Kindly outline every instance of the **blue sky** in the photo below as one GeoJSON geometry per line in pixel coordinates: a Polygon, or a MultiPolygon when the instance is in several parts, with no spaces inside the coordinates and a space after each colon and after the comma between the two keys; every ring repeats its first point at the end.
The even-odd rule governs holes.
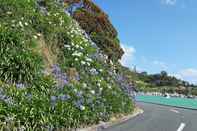
{"type": "Polygon", "coordinates": [[[150,73],[154,73],[159,72],[162,70],[166,70],[172,75],[182,79],[187,80],[191,82],[197,83],[197,62],[196,58],[197,52],[197,0],[94,0],[109,16],[113,24],[118,31],[122,47],[124,48],[126,53],[122,60],[122,62],[125,66],[132,67],[136,65],[138,69],[142,71],[144,70],[150,73]]]}

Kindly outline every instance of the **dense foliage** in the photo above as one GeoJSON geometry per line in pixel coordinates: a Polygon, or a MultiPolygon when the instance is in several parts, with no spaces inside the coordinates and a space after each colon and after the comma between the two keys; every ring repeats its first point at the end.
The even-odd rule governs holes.
{"type": "Polygon", "coordinates": [[[0,60],[1,61],[0,66],[0,75],[2,80],[9,82],[13,82],[18,83],[22,82],[27,83],[33,81],[34,78],[39,72],[40,67],[41,63],[41,59],[39,55],[32,52],[31,52],[29,47],[27,47],[34,43],[33,42],[32,40],[28,41],[24,41],[23,36],[20,32],[15,32],[17,31],[12,29],[8,29],[4,26],[1,26],[3,27],[0,27],[0,57],[1,55],[0,60]]]}
{"type": "Polygon", "coordinates": [[[99,123],[99,121],[107,121],[113,116],[120,114],[127,114],[132,112],[134,107],[131,99],[129,95],[125,93],[125,89],[121,88],[120,84],[116,78],[117,75],[113,63],[108,64],[105,55],[102,54],[97,47],[80,27],[77,22],[67,15],[60,3],[53,0],[41,1],[43,0],[0,0],[0,88],[0,128],[3,130],[12,130],[15,128],[27,130],[28,129],[32,130],[64,128],[66,130],[99,123]]]}
{"type": "Polygon", "coordinates": [[[197,85],[191,84],[189,82],[178,79],[176,77],[168,75],[169,74],[165,71],[161,71],[161,73],[155,74],[149,74],[146,72],[137,73],[137,76],[138,80],[136,81],[138,86],[139,91],[151,92],[174,93],[182,94],[187,95],[193,95],[195,94],[196,86],[197,85]]]}

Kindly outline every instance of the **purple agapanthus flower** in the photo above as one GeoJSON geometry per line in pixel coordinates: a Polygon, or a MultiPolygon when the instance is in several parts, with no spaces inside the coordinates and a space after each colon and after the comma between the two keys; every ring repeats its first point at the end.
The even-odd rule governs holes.
{"type": "Polygon", "coordinates": [[[59,82],[57,84],[58,87],[62,89],[64,88],[64,86],[69,84],[68,80],[64,79],[63,80],[59,80],[59,82]]]}
{"type": "Polygon", "coordinates": [[[78,101],[74,103],[76,107],[80,110],[85,110],[85,106],[84,106],[82,101],[80,100],[78,100],[78,101]]]}
{"type": "Polygon", "coordinates": [[[68,79],[66,73],[63,73],[61,70],[61,69],[58,65],[54,65],[52,68],[52,73],[55,78],[57,81],[57,85],[59,88],[63,88],[64,86],[69,84],[68,79]]]}
{"type": "Polygon", "coordinates": [[[31,100],[32,98],[32,94],[30,93],[29,92],[26,96],[28,100],[31,100]]]}
{"type": "Polygon", "coordinates": [[[68,80],[66,79],[64,79],[63,82],[64,85],[67,85],[68,84],[68,80]]]}
{"type": "Polygon", "coordinates": [[[52,96],[50,97],[51,105],[52,109],[54,110],[56,103],[58,99],[58,97],[56,96],[52,96]]]}
{"type": "Polygon", "coordinates": [[[10,97],[4,94],[3,90],[0,90],[0,100],[3,101],[8,104],[11,105],[13,104],[13,99],[10,97]]]}
{"type": "Polygon", "coordinates": [[[61,70],[59,66],[57,65],[53,65],[52,69],[52,73],[57,74],[61,73],[61,70]]]}
{"type": "Polygon", "coordinates": [[[76,77],[77,82],[78,81],[80,81],[80,76],[78,74],[76,77]]]}
{"type": "Polygon", "coordinates": [[[16,83],[16,87],[19,89],[24,89],[25,87],[26,86],[22,83],[18,83],[17,85],[16,83]]]}
{"type": "Polygon", "coordinates": [[[70,95],[60,95],[59,98],[61,101],[66,101],[70,99],[71,98],[70,95]]]}
{"type": "Polygon", "coordinates": [[[83,94],[82,91],[80,91],[76,93],[77,98],[78,97],[82,97],[83,94]]]}
{"type": "Polygon", "coordinates": [[[51,96],[51,102],[56,102],[57,98],[56,96],[51,96]]]}

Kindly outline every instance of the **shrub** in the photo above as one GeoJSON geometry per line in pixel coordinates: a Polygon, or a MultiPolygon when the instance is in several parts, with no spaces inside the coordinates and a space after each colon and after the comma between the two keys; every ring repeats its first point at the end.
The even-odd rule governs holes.
{"type": "Polygon", "coordinates": [[[20,33],[15,30],[9,29],[5,27],[1,27],[0,30],[0,62],[0,75],[2,80],[9,82],[19,83],[23,82],[27,83],[31,82],[34,78],[39,72],[41,68],[42,59],[39,55],[32,52],[29,46],[34,42],[33,40],[27,41],[25,41],[24,36],[20,33]]]}

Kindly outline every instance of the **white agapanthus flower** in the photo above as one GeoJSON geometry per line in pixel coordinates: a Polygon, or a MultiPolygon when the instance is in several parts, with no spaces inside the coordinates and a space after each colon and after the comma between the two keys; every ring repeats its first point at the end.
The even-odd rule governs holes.
{"type": "Polygon", "coordinates": [[[73,91],[76,92],[78,91],[75,87],[73,91]]]}
{"type": "Polygon", "coordinates": [[[112,88],[111,85],[108,85],[108,88],[111,89],[112,88]]]}
{"type": "Polygon", "coordinates": [[[86,61],[91,62],[92,62],[92,59],[87,57],[86,56],[86,61]]]}
{"type": "Polygon", "coordinates": [[[91,64],[87,62],[87,65],[90,66],[91,64]]]}
{"type": "Polygon", "coordinates": [[[85,110],[85,106],[80,106],[81,111],[82,110],[85,110]]]}
{"type": "Polygon", "coordinates": [[[71,44],[73,47],[75,45],[72,41],[71,44]]]}
{"type": "Polygon", "coordinates": [[[37,33],[37,36],[41,37],[41,33],[37,33]]]}
{"type": "Polygon", "coordinates": [[[95,91],[93,90],[89,91],[93,94],[95,94],[95,91]]]}
{"type": "Polygon", "coordinates": [[[26,25],[24,26],[28,26],[28,23],[27,22],[23,23],[26,25]]]}
{"type": "Polygon", "coordinates": [[[13,13],[9,11],[8,10],[7,14],[10,15],[13,13]]]}
{"type": "Polygon", "coordinates": [[[23,27],[23,25],[21,21],[19,21],[19,26],[23,27]]]}
{"type": "Polygon", "coordinates": [[[83,54],[80,52],[75,51],[72,55],[72,56],[76,56],[81,57],[83,54]]]}
{"type": "Polygon", "coordinates": [[[97,86],[100,87],[102,85],[99,83],[97,83],[97,86]]]}
{"type": "Polygon", "coordinates": [[[70,45],[66,45],[65,43],[64,47],[66,48],[70,48],[70,45]]]}
{"type": "Polygon", "coordinates": [[[79,48],[82,50],[85,48],[81,47],[79,48]]]}
{"type": "Polygon", "coordinates": [[[99,69],[100,72],[103,72],[103,69],[99,69]]]}
{"type": "Polygon", "coordinates": [[[83,87],[86,88],[87,86],[87,84],[85,83],[83,83],[83,87]]]}
{"type": "Polygon", "coordinates": [[[76,58],[75,57],[75,61],[78,61],[80,59],[76,58]]]}
{"type": "Polygon", "coordinates": [[[79,45],[74,46],[77,48],[79,48],[79,45]]]}
{"type": "Polygon", "coordinates": [[[110,64],[113,65],[113,63],[110,59],[110,64]]]}
{"type": "Polygon", "coordinates": [[[38,37],[36,35],[32,36],[36,39],[38,39],[38,37]]]}
{"type": "Polygon", "coordinates": [[[81,64],[84,65],[87,63],[85,61],[81,61],[81,64]]]}

